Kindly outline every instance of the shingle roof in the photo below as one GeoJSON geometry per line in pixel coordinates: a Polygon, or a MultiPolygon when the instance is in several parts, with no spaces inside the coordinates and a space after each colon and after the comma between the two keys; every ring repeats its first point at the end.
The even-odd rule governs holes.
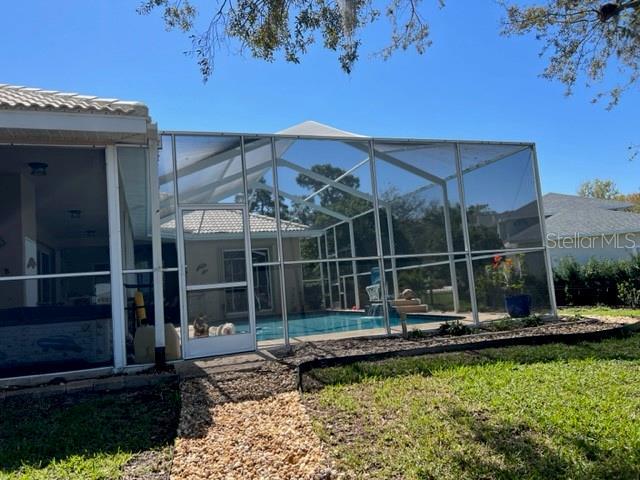
{"type": "Polygon", "coordinates": [[[545,222],[547,233],[557,237],[592,236],[604,234],[640,232],[640,214],[621,210],[631,207],[632,203],[620,201],[597,199],[578,196],[554,193],[550,193],[543,196],[543,202],[546,218],[545,222]]]}
{"type": "Polygon", "coordinates": [[[555,193],[548,193],[543,196],[543,204],[546,217],[563,211],[581,209],[587,209],[622,210],[634,205],[627,202],[612,200],[607,200],[571,195],[555,193]]]}
{"type": "MultiPolygon", "coordinates": [[[[218,209],[216,210],[195,210],[184,215],[183,220],[183,226],[186,233],[194,234],[241,233],[243,230],[243,222],[241,210],[234,210],[218,209]]],[[[249,220],[251,228],[251,232],[276,232],[276,220],[271,217],[254,213],[249,213],[249,220]]],[[[291,231],[303,231],[309,228],[305,225],[289,221],[281,220],[282,230],[291,231]]],[[[175,229],[175,220],[170,220],[162,225],[162,229],[175,229]]]]}
{"type": "Polygon", "coordinates": [[[93,96],[49,90],[4,84],[0,84],[0,109],[50,110],[60,110],[74,112],[105,113],[141,116],[148,116],[148,109],[142,102],[124,101],[113,98],[101,98],[93,96]]]}
{"type": "Polygon", "coordinates": [[[640,232],[640,214],[630,212],[601,209],[596,208],[586,209],[566,210],[558,213],[546,219],[546,225],[547,233],[557,237],[588,236],[592,236],[604,234],[640,232]]]}
{"type": "MultiPolygon", "coordinates": [[[[595,199],[563,194],[550,193],[543,196],[543,201],[546,219],[545,224],[547,234],[556,238],[580,236],[585,237],[615,233],[619,234],[640,232],[640,214],[620,210],[634,205],[627,202],[595,199]]],[[[536,224],[511,237],[510,241],[517,242],[526,239],[539,232],[539,228],[536,224]]],[[[530,208],[529,204],[520,209],[530,208]]]]}

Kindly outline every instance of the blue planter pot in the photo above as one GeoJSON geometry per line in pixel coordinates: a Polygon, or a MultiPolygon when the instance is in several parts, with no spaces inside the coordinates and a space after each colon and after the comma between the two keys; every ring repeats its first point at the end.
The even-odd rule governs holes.
{"type": "Polygon", "coordinates": [[[505,306],[508,313],[510,317],[516,318],[520,318],[529,316],[531,311],[531,296],[526,294],[519,294],[515,295],[505,295],[505,306]]]}

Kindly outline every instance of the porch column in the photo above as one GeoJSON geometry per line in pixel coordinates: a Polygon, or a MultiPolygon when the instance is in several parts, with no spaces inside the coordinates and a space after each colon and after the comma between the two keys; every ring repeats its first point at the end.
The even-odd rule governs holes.
{"type": "Polygon", "coordinates": [[[126,352],[123,281],[122,264],[122,250],[119,199],[119,176],[117,158],[117,151],[115,145],[108,145],[105,150],[107,189],[109,236],[110,272],[111,290],[112,324],[112,331],[114,366],[115,371],[121,371],[126,365],[126,352]]]}
{"type": "Polygon", "coordinates": [[[148,184],[150,188],[151,227],[152,241],[153,280],[154,294],[155,340],[155,362],[157,366],[163,366],[166,362],[164,307],[163,277],[162,264],[161,230],[160,211],[160,201],[158,171],[158,144],[157,131],[154,127],[149,135],[148,152],[147,158],[148,164],[148,184]]]}

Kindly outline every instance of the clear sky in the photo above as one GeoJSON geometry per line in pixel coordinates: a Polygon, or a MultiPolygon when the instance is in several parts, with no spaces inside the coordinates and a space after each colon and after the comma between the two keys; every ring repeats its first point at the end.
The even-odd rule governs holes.
{"type": "Polygon", "coordinates": [[[0,35],[0,82],[146,102],[160,129],[215,131],[270,132],[310,119],[366,135],[453,139],[522,140],[537,142],[543,191],[574,193],[581,182],[595,177],[612,178],[624,193],[640,190],[640,158],[630,163],[627,148],[630,143],[640,143],[640,90],[631,91],[613,111],[606,111],[603,104],[589,103],[596,91],[579,88],[574,97],[564,98],[563,86],[537,77],[544,65],[537,55],[540,45],[532,38],[506,38],[499,36],[501,11],[493,0],[450,0],[445,8],[429,10],[433,44],[423,57],[412,51],[400,52],[386,62],[370,55],[384,44],[389,32],[385,26],[370,28],[363,39],[368,45],[350,77],[341,72],[335,54],[316,48],[298,66],[279,61],[268,63],[239,55],[234,48],[218,53],[216,74],[204,85],[194,59],[182,54],[191,47],[186,34],[165,31],[159,14],[141,16],[136,13],[137,0],[27,0],[3,2],[0,35]]]}

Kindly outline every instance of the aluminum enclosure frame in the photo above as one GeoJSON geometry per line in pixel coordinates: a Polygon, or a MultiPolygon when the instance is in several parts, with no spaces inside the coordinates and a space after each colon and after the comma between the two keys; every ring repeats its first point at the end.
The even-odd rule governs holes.
{"type": "MultiPolygon", "coordinates": [[[[277,170],[279,165],[275,145],[278,140],[322,140],[344,142],[360,142],[369,144],[369,158],[372,186],[373,212],[380,212],[379,197],[377,190],[375,143],[412,144],[454,144],[456,155],[456,173],[449,178],[457,178],[462,216],[462,230],[465,250],[456,251],[451,240],[451,219],[446,217],[447,252],[437,253],[407,254],[396,255],[394,251],[385,255],[382,248],[382,228],[379,215],[374,215],[377,256],[358,257],[352,252],[351,256],[342,258],[327,256],[316,260],[285,260],[283,253],[283,236],[280,227],[275,234],[278,253],[278,262],[269,262],[267,266],[277,266],[279,273],[284,338],[283,343],[288,348],[290,344],[284,282],[285,266],[315,262],[322,264],[350,262],[354,265],[357,261],[378,260],[383,292],[388,292],[385,283],[385,261],[391,261],[395,288],[397,288],[397,273],[396,260],[403,258],[434,257],[449,257],[448,261],[428,263],[421,266],[449,264],[453,286],[457,283],[454,264],[462,262],[466,265],[470,292],[471,312],[474,323],[480,323],[472,261],[490,257],[500,252],[505,254],[543,252],[551,314],[557,315],[550,259],[545,240],[544,217],[535,146],[532,142],[484,141],[460,140],[440,140],[409,138],[392,138],[339,135],[313,135],[267,134],[169,130],[158,133],[171,138],[173,164],[174,168],[172,181],[175,189],[173,211],[179,211],[178,179],[176,153],[176,137],[238,137],[241,143],[244,193],[247,199],[247,173],[244,146],[244,138],[263,139],[270,144],[271,156],[270,168],[272,169],[274,186],[270,189],[274,194],[276,223],[280,226],[280,195],[277,170]],[[529,150],[537,204],[538,217],[543,239],[541,246],[487,250],[473,250],[470,241],[463,177],[468,171],[462,169],[460,145],[490,145],[523,147],[515,153],[529,150]]],[[[363,214],[359,214],[347,219],[336,218],[336,223],[324,229],[327,234],[333,228],[335,242],[335,227],[343,222],[349,224],[353,240],[352,223],[354,218],[363,214]]],[[[387,302],[383,302],[385,329],[390,334],[389,312],[387,302]]],[[[457,287],[453,293],[456,312],[461,307],[457,287]]],[[[497,158],[469,170],[483,167],[502,158],[497,158]]],[[[354,267],[351,276],[356,278],[360,275],[354,267]]],[[[322,267],[321,274],[323,292],[325,275],[322,267]]],[[[330,281],[328,295],[332,295],[330,281]]],[[[340,281],[336,278],[341,295],[340,281]]],[[[321,235],[317,235],[319,248],[321,235]]],[[[164,272],[176,270],[163,268],[164,272]]],[[[394,232],[388,228],[391,236],[394,232]]]]}

